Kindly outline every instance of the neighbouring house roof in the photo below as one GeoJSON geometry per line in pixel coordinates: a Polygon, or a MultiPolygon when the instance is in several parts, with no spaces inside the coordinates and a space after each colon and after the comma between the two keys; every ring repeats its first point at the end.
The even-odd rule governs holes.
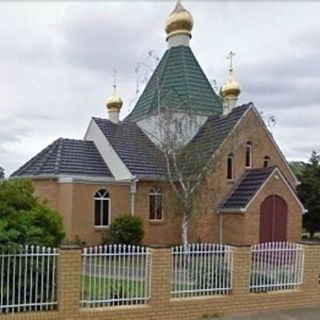
{"type": "Polygon", "coordinates": [[[218,149],[227,137],[232,131],[249,108],[252,107],[252,102],[244,105],[234,108],[231,113],[225,116],[221,115],[215,115],[208,117],[207,121],[205,122],[191,141],[190,140],[189,146],[196,152],[198,156],[201,161],[206,163],[218,149]]]}
{"type": "Polygon", "coordinates": [[[238,183],[234,186],[230,192],[220,205],[219,210],[227,211],[229,209],[233,210],[238,209],[240,210],[245,208],[257,193],[269,177],[276,169],[276,167],[268,167],[266,168],[250,169],[246,171],[240,179],[238,183]]]}
{"type": "Polygon", "coordinates": [[[12,177],[21,176],[36,176],[69,175],[75,175],[107,177],[112,177],[112,175],[93,142],[89,141],[68,139],[59,138],[40,152],[11,175],[12,177]]]}
{"type": "Polygon", "coordinates": [[[164,156],[158,147],[153,143],[136,123],[126,122],[115,124],[106,119],[94,118],[93,119],[96,123],[116,152],[132,174],[140,178],[147,178],[160,179],[166,177],[166,166],[164,156]]]}
{"type": "Polygon", "coordinates": [[[167,50],[161,60],[150,79],[132,111],[125,120],[136,122],[155,112],[160,107],[167,107],[177,112],[186,111],[193,113],[207,115],[218,114],[222,114],[222,100],[214,91],[206,76],[200,66],[189,46],[177,46],[167,50]]]}

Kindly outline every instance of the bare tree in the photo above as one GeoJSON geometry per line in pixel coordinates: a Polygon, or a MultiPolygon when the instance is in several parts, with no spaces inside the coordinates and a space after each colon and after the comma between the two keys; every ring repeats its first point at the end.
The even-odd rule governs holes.
{"type": "MultiPolygon", "coordinates": [[[[149,117],[143,129],[163,153],[166,170],[166,179],[170,184],[179,203],[182,213],[181,234],[182,242],[185,246],[188,242],[188,234],[189,222],[193,212],[199,211],[199,189],[206,190],[206,194],[210,193],[212,202],[218,202],[214,198],[216,194],[220,194],[220,183],[207,183],[207,175],[218,176],[222,179],[221,174],[216,172],[218,165],[225,157],[226,150],[223,146],[220,151],[213,154],[205,154],[210,151],[206,145],[193,139],[195,135],[207,118],[196,114],[192,111],[192,104],[196,104],[197,96],[203,94],[201,91],[196,93],[196,96],[190,97],[185,101],[181,102],[180,112],[175,111],[170,108],[170,97],[162,94],[158,76],[155,70],[146,63],[140,63],[138,70],[145,72],[137,79],[143,79],[142,83],[146,83],[151,72],[153,72],[156,81],[157,99],[157,109],[149,117]]],[[[243,147],[244,143],[238,140],[240,131],[230,140],[228,150],[230,149],[234,152],[243,147]]],[[[246,129],[254,135],[256,128],[253,124],[250,129],[247,125],[246,129]]],[[[158,59],[151,50],[149,57],[154,58],[157,63],[158,59]]],[[[275,121],[272,117],[270,121],[274,125],[275,121]]]]}

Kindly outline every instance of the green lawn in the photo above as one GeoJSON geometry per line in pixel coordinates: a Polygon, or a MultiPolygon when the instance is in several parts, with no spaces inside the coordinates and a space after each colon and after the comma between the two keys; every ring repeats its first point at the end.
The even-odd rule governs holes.
{"type": "Polygon", "coordinates": [[[85,291],[82,297],[85,300],[97,300],[120,299],[134,297],[144,297],[146,289],[145,281],[137,281],[130,279],[115,279],[93,276],[83,275],[81,281],[81,289],[85,291]]]}

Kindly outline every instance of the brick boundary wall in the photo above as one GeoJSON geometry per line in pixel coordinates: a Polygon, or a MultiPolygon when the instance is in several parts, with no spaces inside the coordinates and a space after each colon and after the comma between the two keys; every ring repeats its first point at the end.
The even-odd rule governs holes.
{"type": "Polygon", "coordinates": [[[146,320],[160,319],[171,320],[191,320],[212,319],[218,315],[224,315],[271,310],[276,310],[315,305],[320,304],[320,289],[319,282],[320,260],[320,245],[304,244],[305,255],[304,276],[304,283],[299,289],[265,293],[250,293],[249,289],[250,267],[250,246],[234,247],[234,260],[233,289],[231,294],[202,297],[182,298],[170,298],[170,284],[171,250],[167,248],[151,248],[152,262],[151,297],[149,304],[134,306],[120,306],[104,308],[88,309],[80,308],[79,298],[80,294],[81,259],[81,252],[79,248],[71,247],[63,247],[59,249],[58,268],[58,309],[55,311],[19,313],[0,315],[0,320],[34,320],[38,319],[71,320],[98,319],[123,320],[133,319],[146,320]]]}

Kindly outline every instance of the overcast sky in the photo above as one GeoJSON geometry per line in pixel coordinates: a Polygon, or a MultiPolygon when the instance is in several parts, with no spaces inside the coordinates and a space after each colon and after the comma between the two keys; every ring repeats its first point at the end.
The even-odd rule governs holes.
{"type": "MultiPolygon", "coordinates": [[[[118,69],[118,88],[124,102],[120,118],[125,117],[132,108],[137,98],[136,91],[137,75],[134,70],[138,62],[145,61],[152,65],[154,61],[147,61],[147,52],[152,49],[160,58],[166,50],[164,22],[176,2],[172,1],[155,1],[21,2],[0,2],[0,164],[9,174],[58,137],[82,139],[91,116],[107,117],[105,102],[112,91],[112,71],[118,69]]],[[[227,76],[226,54],[231,50],[237,53],[234,61],[236,76],[243,87],[239,103],[253,101],[258,109],[266,115],[275,115],[277,125],[271,130],[288,160],[306,160],[313,149],[320,151],[320,21],[319,17],[320,3],[315,1],[186,1],[182,3],[193,15],[195,22],[191,47],[209,79],[215,80],[220,87],[227,76]]]]}

